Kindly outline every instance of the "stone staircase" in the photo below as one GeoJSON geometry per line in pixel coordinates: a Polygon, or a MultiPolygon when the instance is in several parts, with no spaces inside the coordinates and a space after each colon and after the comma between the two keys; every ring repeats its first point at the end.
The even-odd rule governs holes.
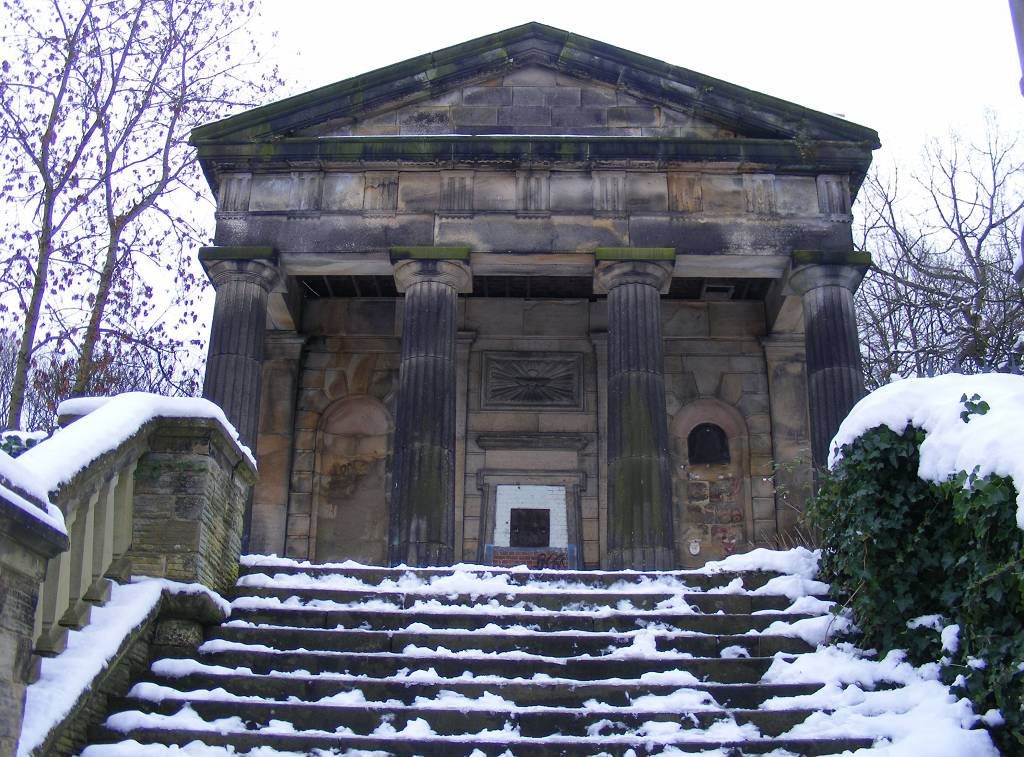
{"type": "Polygon", "coordinates": [[[267,557],[247,560],[237,585],[230,620],[212,630],[195,659],[158,660],[94,735],[86,755],[158,753],[154,744],[223,746],[226,753],[360,753],[437,755],[686,753],[827,755],[872,745],[870,738],[790,738],[786,733],[812,713],[785,700],[819,690],[816,681],[772,685],[761,681],[776,655],[793,656],[812,650],[809,644],[788,630],[828,608],[824,602],[806,597],[799,603],[772,588],[797,579],[766,572],[617,573],[488,569],[479,566],[416,570],[291,564],[267,557]]]}

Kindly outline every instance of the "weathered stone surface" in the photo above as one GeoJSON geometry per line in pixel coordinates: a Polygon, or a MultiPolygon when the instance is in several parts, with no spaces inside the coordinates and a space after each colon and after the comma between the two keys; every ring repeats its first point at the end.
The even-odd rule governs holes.
{"type": "Polygon", "coordinates": [[[21,729],[25,687],[30,679],[35,618],[41,583],[45,577],[47,561],[68,548],[68,537],[22,511],[0,495],[0,754],[13,755],[21,729]]]}
{"type": "Polygon", "coordinates": [[[608,291],[609,305],[608,362],[608,561],[611,568],[664,569],[674,564],[671,479],[669,470],[659,293],[671,271],[670,264],[641,261],[608,262],[597,269],[598,288],[608,291]]]}
{"type": "MultiPolygon", "coordinates": [[[[319,292],[288,312],[308,341],[298,373],[268,364],[258,451],[264,475],[253,504],[254,544],[304,558],[364,549],[347,536],[357,531],[377,543],[383,513],[426,536],[417,543],[451,544],[454,559],[480,554],[491,531],[475,497],[475,474],[557,462],[587,477],[589,517],[582,553],[586,566],[609,565],[607,512],[618,518],[608,483],[620,476],[649,480],[652,472],[611,450],[623,433],[646,425],[609,408],[636,394],[658,428],[692,413],[718,401],[741,419],[734,466],[719,473],[735,487],[691,511],[687,475],[670,477],[679,506],[666,499],[671,557],[654,562],[690,565],[759,543],[786,518],[779,496],[759,486],[753,511],[751,475],[773,470],[773,459],[798,460],[807,418],[806,393],[831,380],[833,368],[771,355],[773,340],[796,334],[815,294],[800,298],[786,280],[791,263],[809,265],[795,250],[842,256],[853,245],[849,209],[878,139],[870,130],[592,41],[579,48],[569,34],[528,24],[199,129],[196,136],[205,170],[218,184],[217,244],[272,246],[294,294],[303,282],[319,292]],[[618,311],[604,282],[609,250],[654,248],[676,263],[658,285],[651,305],[663,366],[611,376],[604,332],[612,332],[617,356],[646,347],[652,333],[618,311]],[[393,268],[393,251],[456,248],[476,279],[472,297],[432,296],[438,310],[416,304],[415,281],[393,268]],[[595,444],[574,461],[557,455],[539,459],[526,449],[480,450],[477,433],[594,434],[595,444]],[[397,424],[393,433],[326,433],[342,403],[370,404],[397,424]],[[423,505],[441,531],[412,524],[410,491],[448,492],[423,505]],[[323,296],[322,291],[371,291],[392,272],[405,297],[323,296]],[[453,369],[430,350],[461,334],[453,369]],[[452,426],[452,445],[423,430],[452,426]],[[691,538],[701,546],[696,558],[685,557],[691,538]],[[504,355],[500,376],[487,356],[504,355]],[[424,354],[403,354],[411,342],[424,354]],[[775,495],[774,517],[764,508],[775,495]],[[597,272],[597,289],[585,287],[597,272]]],[[[430,283],[450,287],[457,266],[430,283]]],[[[672,455],[683,449],[672,432],[672,455]]]]}
{"type": "Polygon", "coordinates": [[[243,512],[256,472],[217,423],[195,419],[179,421],[163,421],[149,438],[150,451],[140,458],[135,473],[133,537],[128,556],[140,574],[159,576],[186,582],[197,582],[224,591],[234,582],[241,545],[243,512]]]}
{"type": "Polygon", "coordinates": [[[399,290],[405,292],[402,338],[402,356],[395,423],[393,477],[389,538],[389,559],[391,564],[428,565],[450,564],[454,558],[455,330],[455,303],[457,294],[469,286],[469,270],[464,264],[442,260],[403,260],[396,264],[395,275],[399,290]]]}
{"type": "Polygon", "coordinates": [[[810,264],[796,267],[790,276],[790,285],[803,296],[804,326],[807,354],[807,374],[813,463],[822,468],[827,464],[829,442],[836,433],[841,422],[864,393],[864,388],[853,294],[865,271],[865,266],[810,264]]]}
{"type": "Polygon", "coordinates": [[[126,695],[129,689],[147,670],[153,659],[168,656],[184,657],[193,655],[198,645],[204,640],[205,629],[227,620],[223,610],[205,594],[172,594],[164,591],[155,607],[124,639],[110,661],[96,677],[64,718],[46,737],[35,753],[63,757],[79,753],[87,743],[92,730],[106,718],[114,701],[126,695]]]}
{"type": "Polygon", "coordinates": [[[217,259],[217,248],[203,248],[208,252],[205,261],[209,276],[217,290],[204,385],[203,395],[222,408],[228,418],[236,427],[243,444],[255,448],[259,414],[259,406],[268,292],[277,280],[278,271],[271,261],[263,258],[243,259],[217,259]]]}

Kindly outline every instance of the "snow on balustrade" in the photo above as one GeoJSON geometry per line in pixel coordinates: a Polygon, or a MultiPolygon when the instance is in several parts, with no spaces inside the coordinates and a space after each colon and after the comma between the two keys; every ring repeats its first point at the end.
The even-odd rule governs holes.
{"type": "Polygon", "coordinates": [[[54,491],[70,481],[93,461],[123,444],[148,422],[158,418],[197,418],[217,421],[237,444],[248,459],[255,467],[255,460],[250,450],[239,442],[237,432],[219,407],[205,399],[169,397],[139,392],[130,392],[110,397],[91,397],[66,400],[58,408],[58,416],[82,416],[77,421],[59,430],[51,437],[23,453],[17,460],[33,475],[37,485],[48,491],[54,491]]]}
{"type": "Polygon", "coordinates": [[[62,721],[96,677],[117,653],[124,640],[152,611],[163,592],[174,594],[206,594],[227,614],[230,610],[228,603],[215,593],[198,584],[183,584],[163,579],[137,579],[130,584],[113,586],[110,599],[105,605],[94,609],[90,623],[82,629],[69,634],[66,649],[56,657],[42,658],[39,678],[27,688],[22,729],[17,752],[18,757],[28,757],[43,741],[53,727],[62,721]]]}
{"type": "Polygon", "coordinates": [[[0,450],[0,496],[13,505],[63,534],[67,534],[65,520],[60,510],[50,501],[48,491],[34,472],[17,459],[13,458],[0,450]],[[38,505],[22,496],[19,491],[35,500],[38,505]]]}

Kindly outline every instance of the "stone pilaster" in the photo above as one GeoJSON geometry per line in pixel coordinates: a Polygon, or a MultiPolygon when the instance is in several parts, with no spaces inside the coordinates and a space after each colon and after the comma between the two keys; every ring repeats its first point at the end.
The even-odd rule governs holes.
{"type": "Polygon", "coordinates": [[[661,330],[660,293],[670,282],[674,252],[649,251],[650,259],[636,259],[643,251],[631,256],[626,249],[618,254],[634,259],[610,259],[614,253],[599,254],[595,275],[595,291],[608,293],[607,441],[608,513],[607,560],[609,569],[668,569],[674,566],[673,516],[661,330]]]}
{"type": "Polygon", "coordinates": [[[774,498],[774,523],[759,523],[763,518],[767,521],[769,514],[754,501],[755,529],[771,527],[783,536],[792,532],[797,526],[812,488],[812,471],[808,419],[804,340],[802,334],[779,333],[761,339],[765,355],[769,392],[772,450],[775,467],[773,494],[774,498]]]}
{"type": "Polygon", "coordinates": [[[262,364],[266,326],[268,293],[278,279],[279,273],[270,248],[202,248],[200,258],[216,290],[216,297],[203,391],[203,396],[221,407],[229,420],[236,428],[243,444],[255,450],[260,406],[262,364]]]}
{"type": "MultiPolygon", "coordinates": [[[[451,259],[461,252],[431,248],[404,248],[391,251],[398,290],[404,294],[402,345],[395,425],[390,507],[389,558],[391,563],[419,566],[452,564],[454,554],[454,515],[456,424],[456,362],[457,294],[471,289],[471,275],[467,263],[451,259]]],[[[461,256],[468,259],[468,249],[461,256]]]]}
{"type": "Polygon", "coordinates": [[[841,256],[794,252],[794,265],[789,277],[789,286],[801,295],[804,319],[812,458],[816,467],[823,467],[828,463],[829,445],[841,422],[864,393],[864,388],[853,295],[871,260],[865,253],[854,253],[841,256]]]}
{"type": "Polygon", "coordinates": [[[259,468],[259,478],[254,488],[250,537],[248,547],[253,553],[285,555],[287,514],[294,445],[296,404],[300,369],[306,337],[293,331],[271,331],[266,334],[264,360],[262,370],[262,394],[256,454],[259,468]]]}

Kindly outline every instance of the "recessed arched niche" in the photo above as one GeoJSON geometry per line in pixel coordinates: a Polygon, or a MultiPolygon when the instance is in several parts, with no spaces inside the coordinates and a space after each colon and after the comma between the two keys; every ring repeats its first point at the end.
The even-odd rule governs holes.
{"type": "Polygon", "coordinates": [[[677,412],[670,425],[674,474],[673,478],[675,517],[676,552],[678,563],[685,567],[694,567],[747,549],[752,545],[753,525],[750,472],[749,433],[744,417],[732,406],[716,399],[703,398],[686,405],[677,412]]]}
{"type": "Polygon", "coordinates": [[[388,515],[387,492],[387,457],[391,442],[392,418],[381,401],[367,395],[356,395],[337,400],[325,409],[317,430],[313,490],[312,559],[327,561],[353,560],[366,564],[385,565],[387,558],[388,515]]]}
{"type": "Polygon", "coordinates": [[[728,437],[721,427],[713,423],[700,423],[691,430],[687,438],[688,461],[690,465],[728,465],[731,460],[728,437]]]}

